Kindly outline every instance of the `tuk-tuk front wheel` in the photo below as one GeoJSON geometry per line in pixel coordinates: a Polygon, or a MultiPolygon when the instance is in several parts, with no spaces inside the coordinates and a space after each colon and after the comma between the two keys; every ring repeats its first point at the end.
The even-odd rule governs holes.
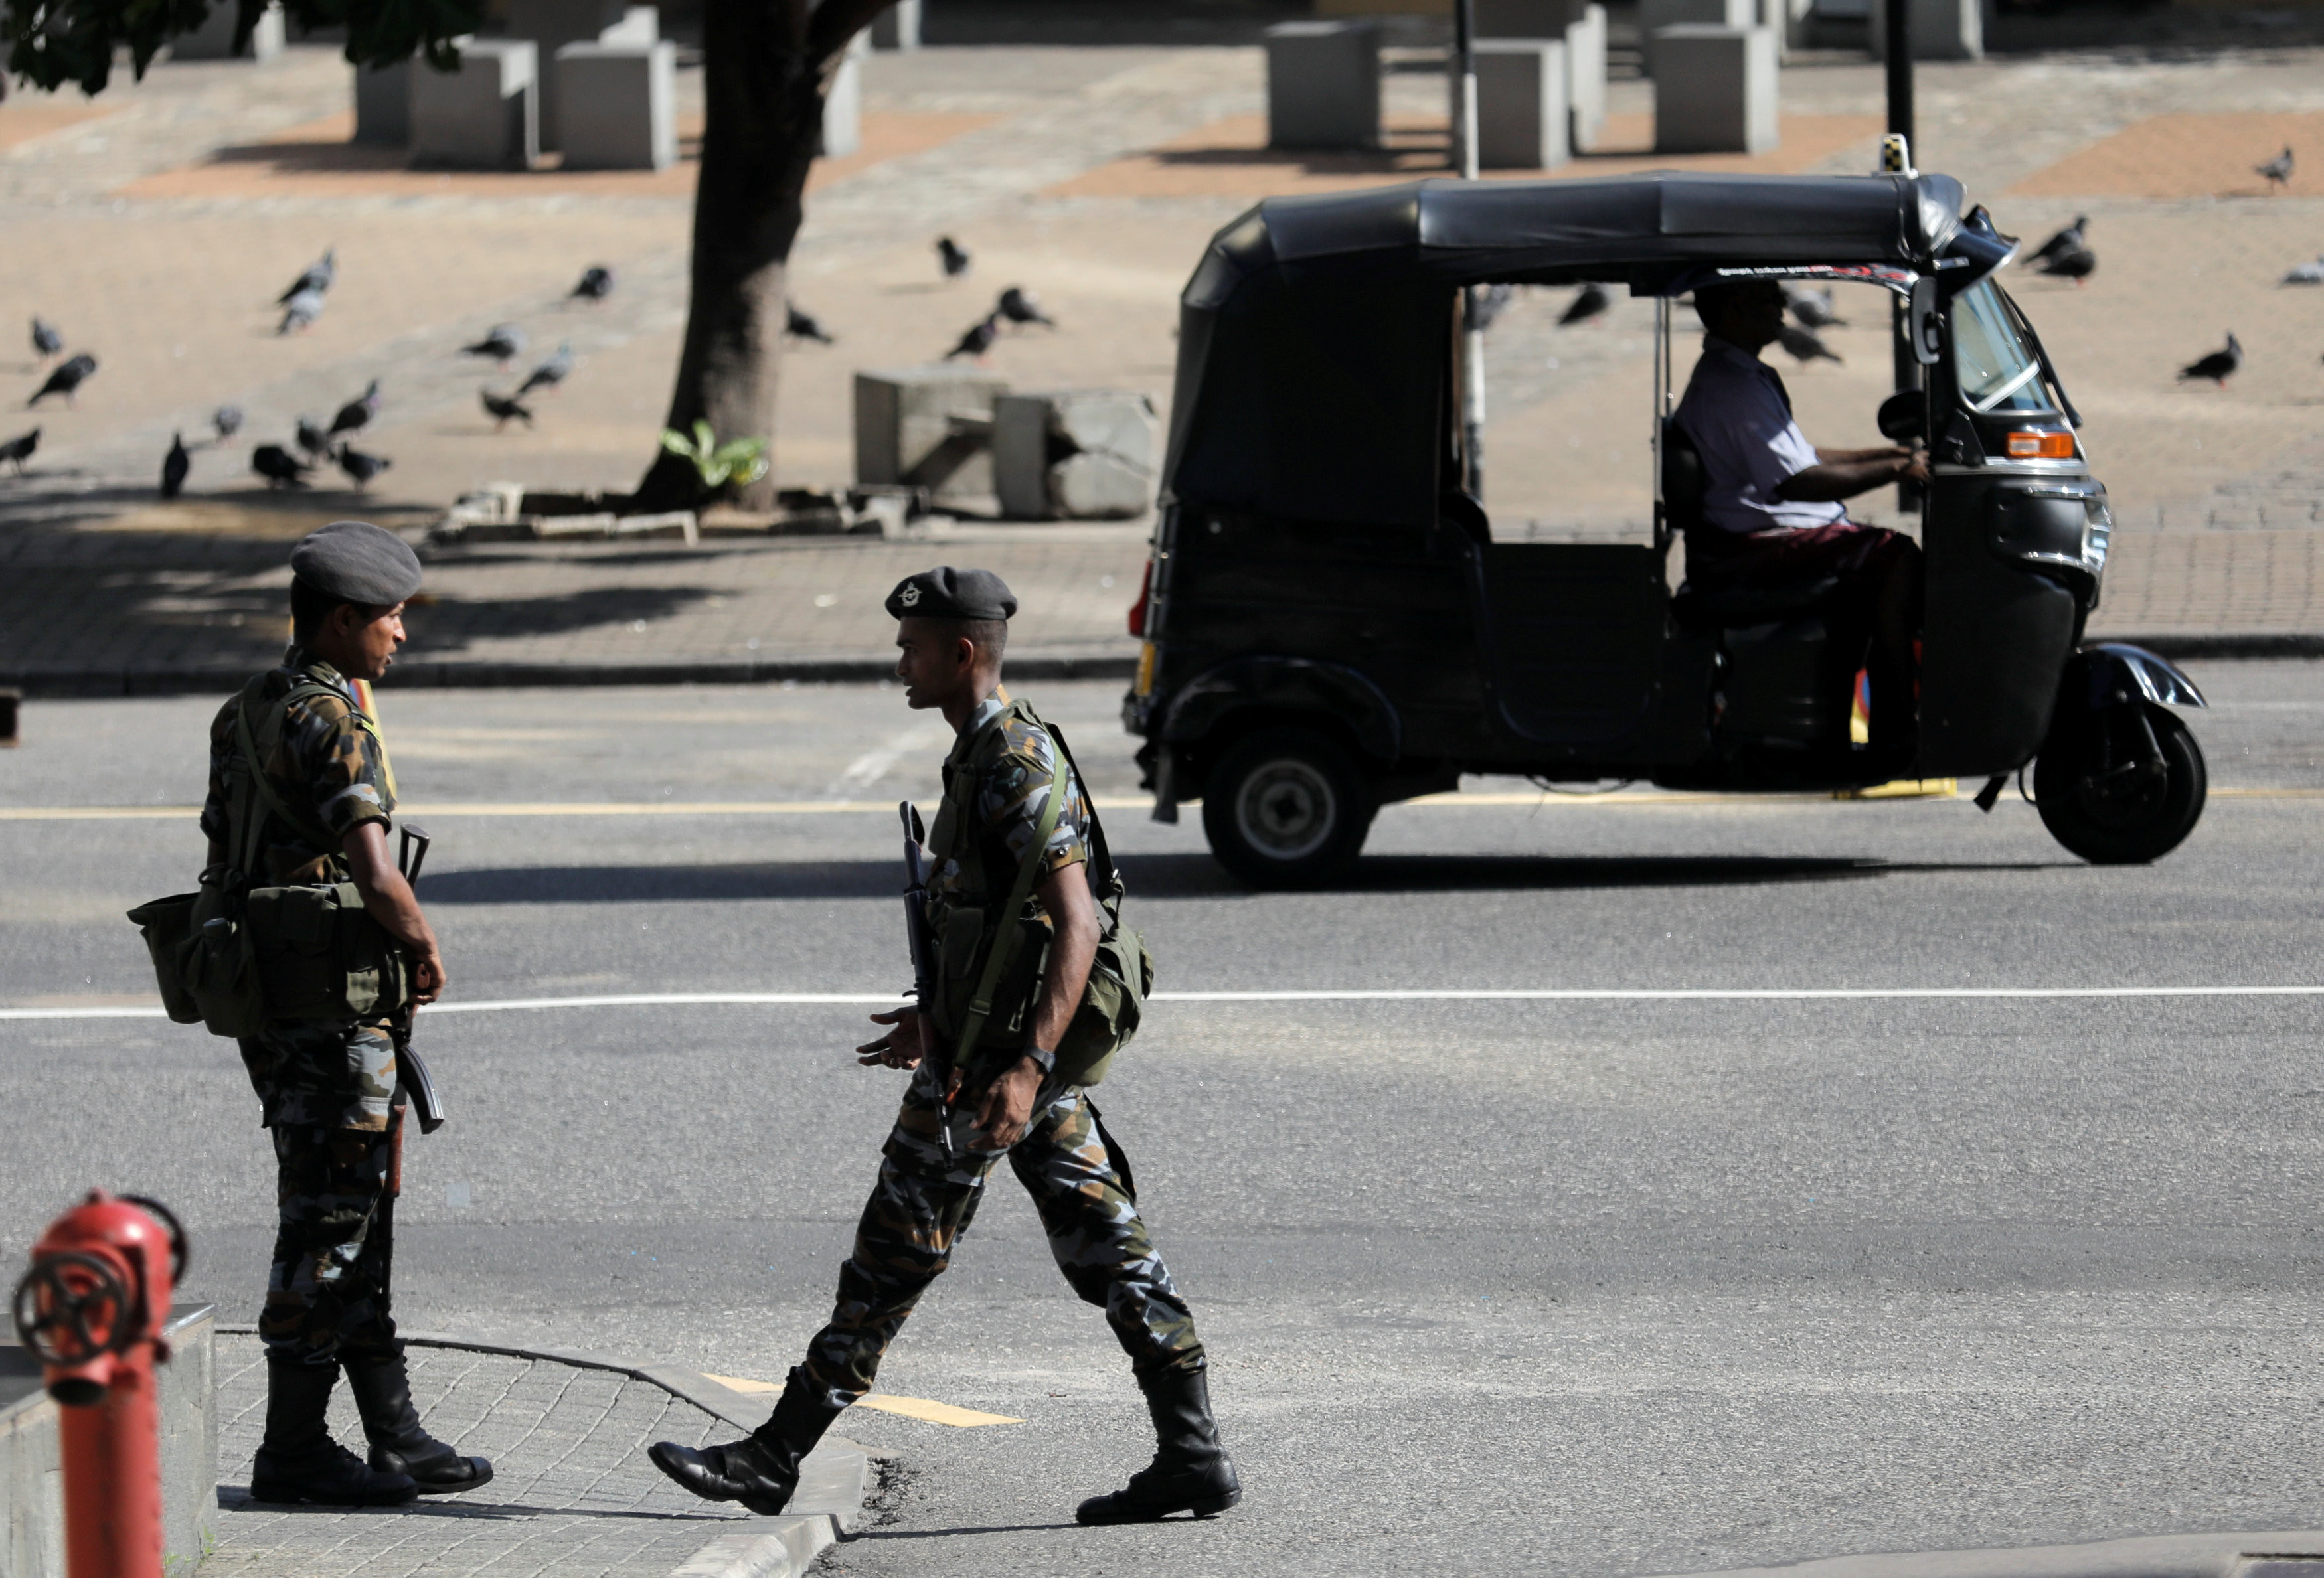
{"type": "Polygon", "coordinates": [[[2182,843],[2201,816],[2207,798],[2207,771],[2200,750],[2186,725],[2166,707],[2144,702],[2127,716],[2093,717],[2082,727],[2049,741],[2035,763],[2034,778],[2039,813],[2049,830],[2066,849],[2094,863],[2144,863],[2159,858],[2182,843]]]}
{"type": "Polygon", "coordinates": [[[1377,807],[1371,787],[1348,752],[1322,734],[1301,728],[1264,729],[1233,744],[1204,777],[1203,804],[1204,827],[1214,856],[1234,875],[1258,888],[1315,887],[1342,876],[1354,864],[1377,807]]]}

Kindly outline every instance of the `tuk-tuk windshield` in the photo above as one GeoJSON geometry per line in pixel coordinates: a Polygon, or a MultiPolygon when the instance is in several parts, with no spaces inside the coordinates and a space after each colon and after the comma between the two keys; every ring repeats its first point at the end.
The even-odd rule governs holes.
{"type": "Polygon", "coordinates": [[[2043,379],[2040,357],[2021,334],[1997,287],[1988,280],[1980,281],[1955,298],[1951,313],[1954,365],[1957,381],[1964,400],[1973,411],[2054,410],[2043,379]]]}

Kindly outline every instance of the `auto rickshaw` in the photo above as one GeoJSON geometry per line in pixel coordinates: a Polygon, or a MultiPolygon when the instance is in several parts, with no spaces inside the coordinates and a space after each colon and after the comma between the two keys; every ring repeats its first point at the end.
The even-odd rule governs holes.
{"type": "Polygon", "coordinates": [[[2205,705],[2193,683],[2155,653],[2081,637],[2099,595],[2112,517],[2077,436],[2079,419],[2038,335],[1993,277],[2015,249],[1950,176],[1767,176],[1661,173],[1616,179],[1416,184],[1262,202],[1214,236],[1183,293],[1176,392],[1153,553],[1130,626],[1145,641],[1124,715],[1160,820],[1197,797],[1215,857],[1256,886],[1315,885],[1346,872],[1381,804],[1454,789],[1464,773],[1730,790],[1858,789],[1895,776],[1983,780],[1982,808],[2029,764],[2040,816],[2061,844],[2093,863],[2151,862],[2185,838],[2206,802],[2204,758],[2172,706],[2205,705]],[[1708,597],[1669,584],[1670,550],[1701,502],[1700,467],[1671,424],[1673,304],[1700,283],[1739,277],[1870,282],[1903,300],[1919,383],[1883,402],[1881,431],[1931,450],[1918,525],[1926,572],[1913,694],[1918,742],[1907,771],[1873,761],[1849,727],[1860,649],[1835,640],[1833,582],[1708,597]],[[1461,322],[1467,286],[1594,281],[1655,300],[1652,542],[1498,541],[1481,503],[1462,490],[1461,322]]]}

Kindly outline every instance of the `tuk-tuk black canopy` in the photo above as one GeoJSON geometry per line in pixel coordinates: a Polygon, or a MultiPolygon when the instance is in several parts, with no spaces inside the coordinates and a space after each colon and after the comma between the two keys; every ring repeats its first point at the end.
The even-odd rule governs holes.
{"type": "Polygon", "coordinates": [[[1182,296],[1181,340],[1163,497],[1305,520],[1425,525],[1434,518],[1446,440],[1452,290],[1471,283],[1610,281],[1657,292],[1705,265],[1868,265],[1927,272],[1967,246],[1982,273],[2008,248],[1963,229],[1961,185],[1950,177],[1692,175],[1666,172],[1601,180],[1508,181],[1431,180],[1331,196],[1268,198],[1215,235],[1182,296]]]}

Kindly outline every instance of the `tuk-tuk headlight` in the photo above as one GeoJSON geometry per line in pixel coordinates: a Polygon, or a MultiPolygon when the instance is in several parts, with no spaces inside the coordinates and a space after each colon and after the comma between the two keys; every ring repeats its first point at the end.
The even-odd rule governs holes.
{"type": "Polygon", "coordinates": [[[2108,555],[2112,521],[2110,508],[2100,498],[2087,501],[2081,549],[2081,558],[2086,568],[2094,576],[2102,572],[2108,555]]]}

